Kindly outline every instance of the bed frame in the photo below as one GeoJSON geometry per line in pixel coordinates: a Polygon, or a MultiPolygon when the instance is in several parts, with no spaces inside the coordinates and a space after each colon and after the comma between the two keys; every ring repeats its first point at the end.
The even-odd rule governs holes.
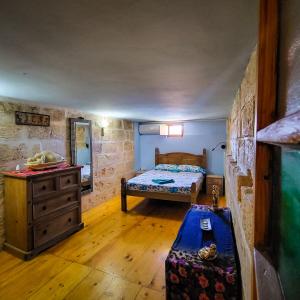
{"type": "MultiPolygon", "coordinates": [[[[142,197],[156,199],[166,200],[195,203],[197,202],[197,198],[203,184],[201,186],[200,182],[193,182],[191,186],[191,194],[176,194],[161,192],[138,191],[128,190],[127,187],[127,182],[125,178],[121,178],[121,210],[127,213],[127,195],[137,196],[142,197]]],[[[203,168],[207,167],[206,149],[203,149],[203,155],[197,155],[189,153],[180,152],[176,152],[161,154],[157,147],[155,150],[155,165],[162,164],[186,164],[199,166],[203,168]]]]}

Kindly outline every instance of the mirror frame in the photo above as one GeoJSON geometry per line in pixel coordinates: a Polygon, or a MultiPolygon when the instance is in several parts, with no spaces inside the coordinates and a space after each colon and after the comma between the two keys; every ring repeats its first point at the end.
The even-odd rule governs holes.
{"type": "Polygon", "coordinates": [[[92,121],[88,120],[86,120],[83,118],[71,118],[69,119],[70,123],[70,140],[71,160],[71,164],[73,165],[77,165],[76,158],[75,146],[76,144],[76,132],[75,127],[77,122],[84,123],[88,124],[89,129],[90,141],[90,155],[91,161],[90,170],[91,174],[89,188],[85,189],[83,189],[82,183],[81,186],[81,194],[85,194],[93,192],[93,167],[92,138],[92,121]]]}

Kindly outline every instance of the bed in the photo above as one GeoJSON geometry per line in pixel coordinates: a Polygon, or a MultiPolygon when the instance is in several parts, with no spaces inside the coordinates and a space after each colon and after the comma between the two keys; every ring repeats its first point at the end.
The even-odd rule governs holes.
{"type": "Polygon", "coordinates": [[[204,185],[205,177],[205,171],[207,163],[206,154],[206,149],[203,149],[203,153],[199,155],[189,153],[179,152],[166,153],[162,154],[157,147],[155,150],[155,169],[144,173],[128,180],[127,182],[125,178],[121,178],[121,208],[125,213],[127,210],[127,195],[138,196],[147,198],[185,202],[196,203],[198,195],[204,185]],[[174,181],[166,184],[153,183],[152,179],[163,180],[167,178],[174,181]],[[178,169],[175,170],[160,168],[160,166],[174,166],[178,169]],[[204,171],[198,172],[194,171],[197,167],[204,171]],[[185,168],[180,169],[181,166],[185,168]]]}

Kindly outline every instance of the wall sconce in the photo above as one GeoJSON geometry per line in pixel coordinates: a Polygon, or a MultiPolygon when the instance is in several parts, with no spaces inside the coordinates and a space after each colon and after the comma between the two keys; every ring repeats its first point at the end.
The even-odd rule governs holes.
{"type": "Polygon", "coordinates": [[[103,119],[102,120],[98,122],[98,124],[101,129],[101,136],[104,136],[104,128],[108,127],[109,125],[109,120],[105,118],[103,119]]]}
{"type": "Polygon", "coordinates": [[[214,151],[217,147],[221,146],[219,147],[224,150],[225,148],[226,150],[226,142],[220,142],[214,147],[213,148],[211,151],[214,151]]]}

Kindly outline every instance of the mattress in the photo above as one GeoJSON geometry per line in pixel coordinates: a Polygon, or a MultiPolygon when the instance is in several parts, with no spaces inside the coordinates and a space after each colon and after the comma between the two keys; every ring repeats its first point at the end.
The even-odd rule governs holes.
{"type": "Polygon", "coordinates": [[[129,180],[128,179],[127,186],[128,190],[136,191],[159,192],[170,193],[187,194],[191,194],[191,186],[193,182],[196,182],[197,186],[201,186],[203,181],[204,177],[202,173],[185,172],[176,172],[157,170],[151,170],[129,180]],[[173,179],[175,183],[161,184],[152,183],[152,179],[173,179]]]}

